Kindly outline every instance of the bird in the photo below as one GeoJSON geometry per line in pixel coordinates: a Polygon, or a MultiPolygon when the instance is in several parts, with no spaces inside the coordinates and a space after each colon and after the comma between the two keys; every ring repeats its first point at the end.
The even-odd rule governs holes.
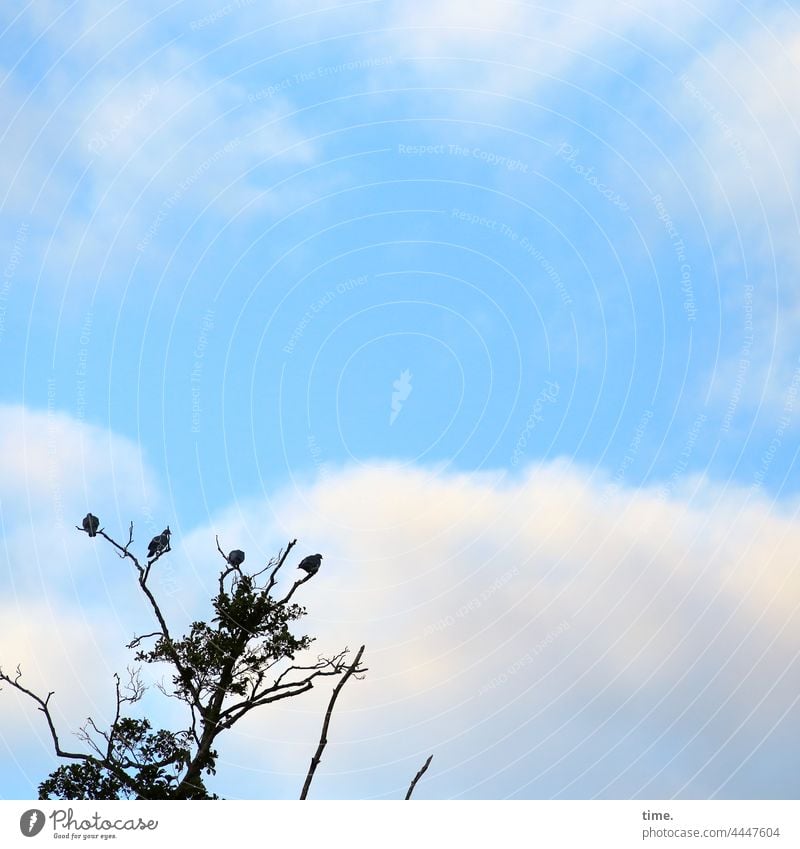
{"type": "Polygon", "coordinates": [[[227,559],[229,563],[232,567],[238,567],[244,562],[245,558],[245,553],[241,550],[235,549],[230,552],[227,559]]]}
{"type": "Polygon", "coordinates": [[[322,556],[321,554],[314,554],[306,557],[301,561],[297,568],[306,572],[309,576],[316,574],[319,570],[321,564],[322,556]]]}
{"type": "Polygon", "coordinates": [[[82,528],[87,532],[90,537],[95,537],[99,526],[99,519],[90,512],[89,511],[82,521],[82,528]]]}
{"type": "Polygon", "coordinates": [[[155,536],[150,542],[148,548],[148,557],[152,558],[168,547],[171,533],[168,525],[161,534],[155,536]]]}

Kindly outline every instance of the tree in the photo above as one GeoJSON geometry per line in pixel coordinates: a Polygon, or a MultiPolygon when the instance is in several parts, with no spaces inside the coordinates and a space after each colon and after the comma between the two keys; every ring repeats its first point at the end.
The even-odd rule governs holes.
{"type": "MultiPolygon", "coordinates": [[[[154,729],[148,719],[127,715],[146,693],[140,667],[129,667],[126,680],[115,674],[115,716],[107,730],[100,729],[91,717],[76,734],[89,751],[73,752],[63,749],[50,711],[51,690],[44,698],[23,685],[19,665],[13,677],[0,669],[0,679],[32,699],[46,718],[56,755],[71,762],[58,767],[39,787],[39,799],[218,799],[206,786],[206,779],[215,773],[218,738],[255,709],[309,692],[326,677],[339,677],[326,712],[319,743],[310,764],[300,798],[305,799],[324,750],[335,701],[350,676],[359,679],[368,671],[361,662],[365,647],[361,646],[351,663],[348,648],[303,664],[295,659],[309,649],[314,638],[294,635],[290,627],[304,616],[307,610],[293,600],[300,587],[316,576],[313,570],[296,580],[282,597],[276,590],[279,575],[297,541],[293,540],[262,568],[246,573],[242,568],[244,553],[237,549],[226,556],[217,540],[217,549],[225,562],[218,575],[218,589],[211,601],[214,615],[209,622],[195,621],[186,635],[173,637],[149,580],[153,566],[171,550],[169,530],[162,533],[163,544],[149,546],[149,556],[143,563],[133,552],[133,522],[129,529],[127,542],[122,545],[93,523],[85,523],[82,532],[107,539],[121,559],[130,561],[136,570],[138,589],[144,594],[156,622],[156,630],[136,637],[126,646],[135,652],[135,663],[166,664],[171,668],[171,686],[157,684],[163,695],[182,701],[187,707],[187,726],[180,730],[154,729]]],[[[430,758],[411,783],[406,799],[430,762],[430,758]]]]}

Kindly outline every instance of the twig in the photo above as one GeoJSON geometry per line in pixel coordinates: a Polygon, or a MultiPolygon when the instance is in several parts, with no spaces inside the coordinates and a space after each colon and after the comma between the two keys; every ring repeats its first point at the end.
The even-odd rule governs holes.
{"type": "Polygon", "coordinates": [[[215,535],[217,549],[222,557],[226,564],[226,568],[221,571],[218,579],[219,583],[220,594],[224,593],[224,579],[233,572],[238,572],[241,576],[241,570],[239,566],[233,566],[231,565],[228,557],[221,548],[218,535],[215,535]]]}
{"type": "Polygon", "coordinates": [[[288,556],[292,549],[297,543],[297,538],[288,543],[286,550],[280,555],[277,563],[271,573],[269,579],[266,589],[266,593],[269,594],[273,587],[275,586],[277,573],[284,564],[288,556]]]}
{"type": "Polygon", "coordinates": [[[349,667],[334,689],[328,706],[323,724],[319,743],[310,765],[299,800],[305,800],[316,770],[321,760],[322,754],[327,744],[327,734],[332,714],[338,695],[351,675],[357,671],[358,665],[365,649],[362,644],[353,662],[349,667]]]}
{"type": "MultiPolygon", "coordinates": [[[[279,675],[271,685],[260,690],[255,686],[250,696],[243,701],[228,706],[220,714],[220,719],[225,721],[225,725],[229,727],[255,708],[301,692],[305,692],[313,688],[315,679],[341,674],[346,667],[341,662],[346,650],[330,659],[320,658],[318,663],[312,666],[292,666],[279,675]],[[302,679],[283,682],[284,677],[294,671],[309,671],[302,679]]],[[[359,667],[354,674],[355,679],[360,679],[367,668],[359,667]]]]}
{"type": "Polygon", "coordinates": [[[412,780],[404,800],[410,800],[413,792],[417,783],[427,770],[432,760],[433,755],[430,755],[412,780]]]}
{"type": "Polygon", "coordinates": [[[220,554],[229,566],[229,562],[228,557],[221,548],[218,535],[215,535],[216,542],[217,548],[220,554]]]}
{"type": "MultiPolygon", "coordinates": [[[[201,702],[200,689],[193,681],[190,671],[182,661],[176,650],[165,619],[154,595],[147,584],[151,568],[159,558],[171,550],[169,543],[162,549],[143,567],[138,559],[129,549],[133,536],[133,522],[129,528],[129,538],[124,547],[102,530],[98,530],[98,535],[102,536],[118,551],[121,558],[127,558],[131,560],[137,569],[139,586],[147,598],[160,627],[163,646],[171,661],[177,670],[181,681],[191,696],[201,716],[204,716],[204,708],[201,702]]],[[[131,645],[138,644],[138,640],[144,638],[136,638],[131,645]]]]}
{"type": "Polygon", "coordinates": [[[281,606],[287,604],[297,589],[303,584],[310,580],[316,573],[312,572],[307,574],[301,579],[297,580],[293,585],[285,597],[278,602],[281,606]]]}
{"type": "Polygon", "coordinates": [[[0,679],[5,681],[19,691],[25,694],[35,701],[39,705],[38,709],[44,714],[50,731],[56,754],[60,757],[81,760],[86,760],[91,758],[91,756],[83,753],[75,753],[64,751],[61,747],[53,720],[49,710],[49,704],[50,698],[54,695],[54,691],[49,691],[47,697],[43,699],[33,692],[29,690],[19,683],[19,679],[22,677],[21,668],[17,666],[15,679],[11,678],[0,670],[0,679]]]}
{"type": "Polygon", "coordinates": [[[6,681],[19,691],[27,695],[38,704],[38,708],[45,716],[51,735],[56,755],[63,758],[84,761],[94,763],[106,768],[124,785],[140,798],[144,798],[138,783],[131,778],[124,770],[120,764],[106,758],[96,758],[91,754],[69,752],[62,749],[59,741],[54,722],[49,710],[49,702],[55,691],[50,691],[44,699],[18,682],[22,675],[20,667],[17,666],[15,679],[11,678],[0,669],[0,680],[6,681]]]}
{"type": "MultiPolygon", "coordinates": [[[[134,528],[133,521],[131,521],[129,527],[129,538],[123,549],[123,554],[120,556],[127,556],[129,547],[133,542],[133,530],[134,528]]],[[[103,528],[101,532],[105,530],[103,528]]]]}
{"type": "Polygon", "coordinates": [[[118,543],[112,538],[102,529],[97,531],[97,535],[101,536],[111,543],[114,548],[116,548],[119,553],[120,558],[130,558],[141,575],[144,571],[135,555],[129,551],[129,547],[132,543],[133,529],[133,524],[131,521],[129,529],[129,538],[127,543],[123,546],[118,543]]]}
{"type": "Polygon", "coordinates": [[[163,636],[162,632],[158,631],[142,635],[134,638],[126,647],[130,649],[138,648],[142,640],[149,638],[163,636]]]}

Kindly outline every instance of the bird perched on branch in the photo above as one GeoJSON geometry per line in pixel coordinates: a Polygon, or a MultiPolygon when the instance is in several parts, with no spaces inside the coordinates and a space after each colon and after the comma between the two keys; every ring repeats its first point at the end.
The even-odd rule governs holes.
{"type": "Polygon", "coordinates": [[[231,567],[238,567],[244,562],[245,558],[245,553],[241,550],[235,549],[230,552],[227,559],[231,567]]]}
{"type": "Polygon", "coordinates": [[[150,542],[148,548],[148,557],[152,558],[166,549],[169,545],[171,532],[168,525],[161,534],[155,536],[150,542]]]}
{"type": "Polygon", "coordinates": [[[82,526],[85,532],[91,537],[95,537],[99,526],[99,519],[90,512],[89,511],[82,521],[82,526]]]}
{"type": "Polygon", "coordinates": [[[322,554],[314,554],[306,557],[301,561],[297,568],[304,571],[309,575],[314,575],[319,571],[322,558],[322,554]]]}

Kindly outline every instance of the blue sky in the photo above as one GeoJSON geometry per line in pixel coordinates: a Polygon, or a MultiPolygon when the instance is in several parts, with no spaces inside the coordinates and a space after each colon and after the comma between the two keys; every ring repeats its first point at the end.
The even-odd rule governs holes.
{"type": "MultiPolygon", "coordinates": [[[[320,796],[396,796],[421,755],[433,750],[435,768],[418,791],[431,797],[797,797],[798,643],[798,397],[800,377],[797,217],[800,18],[789,3],[530,3],[380,2],[59,4],[8,3],[0,19],[0,171],[0,307],[3,564],[3,664],[26,658],[32,681],[68,695],[63,721],[74,728],[91,704],[106,711],[103,680],[76,682],[67,657],[85,654],[110,670],[126,662],[115,648],[144,619],[114,558],[69,530],[88,508],[119,529],[133,518],[144,539],[169,522],[177,542],[164,588],[178,617],[199,612],[214,569],[213,533],[264,558],[293,536],[332,565],[309,590],[308,608],[321,644],[369,644],[372,672],[352,697],[320,796]]],[[[321,702],[253,721],[226,751],[219,791],[230,797],[292,796],[310,750],[321,702]]],[[[33,711],[4,692],[1,797],[28,796],[53,761],[33,711]]]]}

